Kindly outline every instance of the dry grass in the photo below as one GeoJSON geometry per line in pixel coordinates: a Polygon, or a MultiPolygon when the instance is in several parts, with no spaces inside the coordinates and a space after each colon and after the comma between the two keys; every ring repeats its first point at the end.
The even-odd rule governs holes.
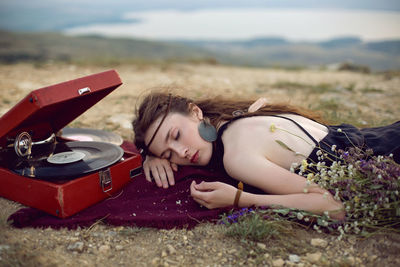
{"type": "MultiPolygon", "coordinates": [[[[5,220],[21,206],[13,202],[0,198],[0,266],[74,266],[78,265],[91,266],[117,265],[124,266],[162,266],[253,265],[270,264],[279,258],[287,260],[290,253],[297,253],[306,267],[312,265],[305,254],[312,252],[321,252],[322,256],[316,264],[328,266],[332,265],[343,266],[363,264],[367,266],[381,265],[394,266],[399,263],[397,252],[389,248],[398,247],[398,235],[392,236],[383,234],[366,241],[351,238],[341,241],[336,241],[334,236],[318,234],[310,230],[296,229],[296,236],[284,238],[285,246],[278,242],[264,242],[265,247],[249,240],[240,240],[226,236],[224,227],[220,225],[206,224],[201,225],[192,230],[182,230],[160,231],[149,229],[97,225],[88,230],[17,229],[10,227],[5,220]],[[326,248],[308,248],[311,238],[321,237],[330,243],[326,248]],[[82,241],[84,250],[78,252],[69,250],[68,245],[82,241]]],[[[124,84],[114,92],[77,119],[72,125],[115,131],[126,139],[131,139],[133,135],[129,127],[133,109],[138,97],[147,89],[159,86],[175,86],[184,88],[186,94],[192,97],[220,95],[257,98],[263,96],[272,101],[283,101],[321,111],[330,120],[334,122],[344,121],[360,125],[379,125],[397,121],[400,117],[400,75],[366,74],[309,70],[289,71],[285,70],[241,68],[210,65],[163,64],[155,65],[144,64],[142,65],[119,65],[115,67],[123,80],[124,84]]],[[[47,65],[36,66],[27,64],[0,65],[0,114],[4,113],[31,90],[102,71],[109,68],[99,66],[47,65]]]]}

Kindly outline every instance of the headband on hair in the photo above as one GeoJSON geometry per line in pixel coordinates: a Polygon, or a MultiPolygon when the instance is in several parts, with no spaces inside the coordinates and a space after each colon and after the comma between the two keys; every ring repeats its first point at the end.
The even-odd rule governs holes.
{"type": "Polygon", "coordinates": [[[141,152],[143,154],[148,154],[149,148],[155,138],[156,135],[159,130],[165,119],[169,113],[170,106],[171,104],[172,96],[170,93],[169,95],[167,108],[163,117],[160,123],[156,129],[150,141],[147,146],[144,147],[141,152]]]}

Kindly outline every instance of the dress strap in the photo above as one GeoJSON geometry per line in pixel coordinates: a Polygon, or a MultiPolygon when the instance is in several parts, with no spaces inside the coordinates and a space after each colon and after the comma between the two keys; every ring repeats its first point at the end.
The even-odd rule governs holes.
{"type": "MultiPolygon", "coordinates": [[[[264,115],[267,116],[276,117],[288,120],[292,122],[300,129],[313,141],[315,145],[318,145],[318,141],[316,141],[314,137],[297,122],[294,120],[290,118],[284,116],[276,115],[264,115]]],[[[222,134],[229,125],[229,124],[238,119],[244,118],[240,116],[238,116],[225,123],[226,124],[222,125],[218,131],[218,138],[219,140],[222,135],[222,134]]]]}
{"type": "Polygon", "coordinates": [[[318,143],[312,135],[299,124],[299,123],[292,119],[287,117],[276,115],[267,115],[270,116],[282,118],[288,120],[292,122],[300,129],[313,141],[315,145],[318,145],[318,143]]]}

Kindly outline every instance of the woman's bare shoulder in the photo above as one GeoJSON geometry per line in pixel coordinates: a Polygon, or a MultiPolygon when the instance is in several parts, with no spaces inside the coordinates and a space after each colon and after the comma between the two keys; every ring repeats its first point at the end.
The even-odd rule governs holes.
{"type": "Polygon", "coordinates": [[[258,152],[262,153],[262,144],[268,139],[270,134],[268,130],[268,117],[260,116],[254,117],[244,118],[231,123],[222,136],[222,140],[224,144],[225,155],[229,154],[229,155],[238,153],[243,154],[258,152]]]}

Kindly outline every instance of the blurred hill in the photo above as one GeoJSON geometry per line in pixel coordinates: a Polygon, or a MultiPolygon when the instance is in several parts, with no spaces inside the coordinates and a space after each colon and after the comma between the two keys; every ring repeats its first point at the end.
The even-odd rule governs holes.
{"type": "Polygon", "coordinates": [[[204,51],[200,48],[195,48],[179,44],[172,44],[132,39],[116,38],[107,38],[96,36],[89,36],[75,37],[67,36],[57,33],[17,33],[4,31],[0,31],[0,63],[34,62],[45,62],[51,60],[55,61],[79,63],[103,63],[108,64],[112,63],[137,62],[178,61],[185,61],[208,60],[212,53],[204,51]]]}
{"type": "Polygon", "coordinates": [[[263,66],[288,67],[323,66],[334,67],[345,63],[360,66],[368,66],[372,71],[395,70],[400,69],[400,40],[395,40],[371,42],[364,42],[360,39],[356,37],[352,37],[338,38],[322,42],[290,42],[282,38],[274,38],[260,38],[251,40],[227,42],[199,41],[185,41],[180,43],[193,47],[201,48],[219,55],[224,55],[224,57],[216,57],[219,61],[232,64],[246,64],[252,66],[263,66]]]}
{"type": "Polygon", "coordinates": [[[395,40],[375,42],[363,42],[360,38],[350,37],[334,39],[322,42],[290,42],[281,38],[261,38],[243,41],[176,41],[172,42],[149,41],[125,38],[109,38],[97,36],[81,36],[77,37],[67,36],[57,33],[17,33],[5,31],[0,31],[0,63],[14,63],[23,61],[44,62],[51,60],[55,61],[81,63],[105,63],[144,62],[205,62],[213,64],[222,64],[261,67],[299,68],[310,67],[318,67],[337,68],[344,64],[350,65],[361,66],[363,70],[369,69],[373,71],[400,70],[400,40],[395,40]]]}

